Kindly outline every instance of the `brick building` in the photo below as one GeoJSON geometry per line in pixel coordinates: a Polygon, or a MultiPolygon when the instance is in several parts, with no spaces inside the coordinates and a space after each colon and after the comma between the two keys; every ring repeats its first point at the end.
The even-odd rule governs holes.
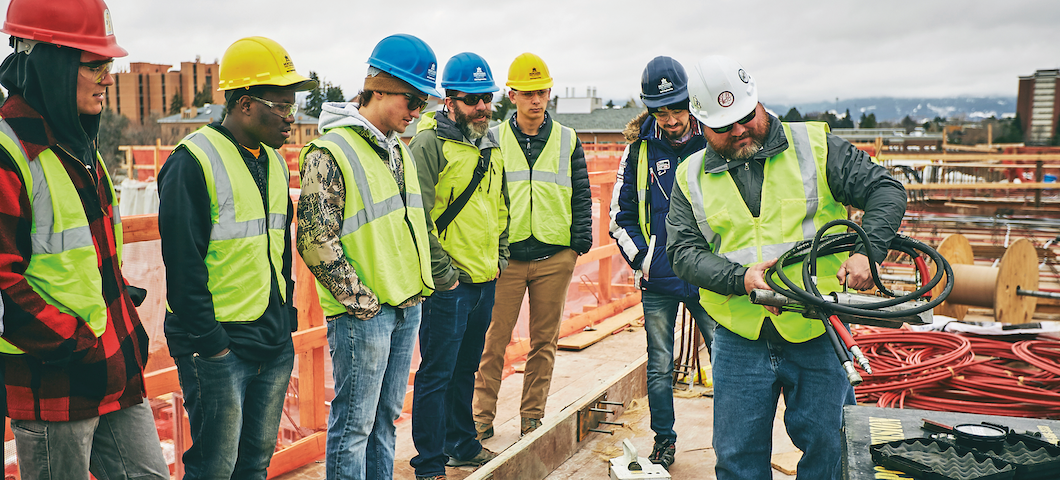
{"type": "Polygon", "coordinates": [[[1038,70],[1032,75],[1020,77],[1017,104],[1017,114],[1020,118],[1026,145],[1050,145],[1057,136],[1058,117],[1060,117],[1060,95],[1056,95],[1060,89],[1060,68],[1050,70],[1038,70]]]}
{"type": "Polygon", "coordinates": [[[223,92],[216,91],[219,84],[217,72],[219,67],[217,63],[202,63],[197,59],[193,62],[181,62],[179,70],[173,70],[171,65],[131,62],[128,72],[114,73],[115,84],[105,98],[105,106],[137,123],[143,124],[149,118],[160,118],[177,112],[169,112],[174,94],[179,94],[183,100],[182,107],[191,107],[196,94],[205,87],[212,92],[212,103],[223,104],[224,100],[223,92]]]}

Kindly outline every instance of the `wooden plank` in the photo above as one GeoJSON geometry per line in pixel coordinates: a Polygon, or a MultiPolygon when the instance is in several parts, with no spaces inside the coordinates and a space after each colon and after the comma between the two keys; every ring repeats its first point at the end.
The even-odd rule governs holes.
{"type": "Polygon", "coordinates": [[[581,350],[605,338],[615,331],[623,328],[635,321],[643,317],[643,307],[639,304],[596,325],[594,331],[584,331],[561,339],[558,343],[559,348],[567,350],[581,350]]]}
{"type": "Polygon", "coordinates": [[[122,217],[123,242],[126,244],[137,242],[156,240],[160,239],[157,214],[148,214],[146,215],[133,215],[122,217]]]}
{"type": "Polygon", "coordinates": [[[796,475],[797,471],[797,465],[802,456],[802,452],[797,450],[795,451],[772,454],[771,459],[771,464],[773,468],[786,475],[796,475]]]}
{"type": "Polygon", "coordinates": [[[167,394],[181,391],[179,381],[176,365],[174,366],[152,372],[144,376],[146,393],[148,398],[153,398],[167,394]]]}
{"type": "Polygon", "coordinates": [[[327,326],[320,326],[292,333],[292,337],[294,344],[294,349],[296,353],[302,353],[307,352],[313,349],[320,348],[328,346],[326,334],[327,334],[327,326]]]}
{"type": "Polygon", "coordinates": [[[577,315],[573,315],[562,323],[560,329],[560,338],[577,333],[581,331],[586,327],[607,318],[617,314],[624,310],[640,303],[641,296],[639,291],[636,292],[599,307],[591,311],[577,315]]]}
{"type": "Polygon", "coordinates": [[[271,479],[305,465],[324,454],[326,443],[326,431],[321,431],[308,436],[275,453],[268,468],[268,474],[267,478],[271,479]]]}
{"type": "Polygon", "coordinates": [[[1030,182],[1023,183],[941,183],[919,184],[905,184],[903,185],[907,191],[914,190],[966,190],[970,189],[985,190],[1033,190],[1038,189],[1055,190],[1060,189],[1060,183],[1030,182]]]}
{"type": "Polygon", "coordinates": [[[579,256],[576,262],[576,265],[581,265],[601,260],[619,254],[618,246],[614,243],[609,243],[609,244],[591,249],[590,251],[583,255],[579,256]]]}

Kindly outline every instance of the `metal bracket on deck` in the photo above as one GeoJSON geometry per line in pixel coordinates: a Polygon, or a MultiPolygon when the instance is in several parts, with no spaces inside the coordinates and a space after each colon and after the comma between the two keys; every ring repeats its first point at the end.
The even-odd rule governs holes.
{"type": "Polygon", "coordinates": [[[606,430],[598,428],[601,424],[606,425],[624,426],[623,423],[604,420],[607,415],[613,415],[614,411],[606,408],[610,406],[624,406],[623,402],[610,402],[606,400],[607,396],[606,392],[577,412],[578,429],[577,441],[580,442],[588,436],[590,432],[603,433],[610,435],[615,433],[611,430],[606,430]]]}

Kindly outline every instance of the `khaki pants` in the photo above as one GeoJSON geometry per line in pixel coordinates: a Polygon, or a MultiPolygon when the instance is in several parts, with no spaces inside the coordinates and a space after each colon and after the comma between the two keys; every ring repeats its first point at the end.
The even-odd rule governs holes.
{"type": "Polygon", "coordinates": [[[572,249],[566,249],[545,260],[529,262],[512,260],[498,280],[492,322],[487,332],[480,366],[476,377],[473,409],[475,421],[490,424],[494,421],[504,362],[504,355],[517,322],[525,293],[529,291],[529,324],[530,346],[525,368],[520,413],[521,417],[539,419],[543,417],[553,369],[562,315],[577,255],[572,249]]]}

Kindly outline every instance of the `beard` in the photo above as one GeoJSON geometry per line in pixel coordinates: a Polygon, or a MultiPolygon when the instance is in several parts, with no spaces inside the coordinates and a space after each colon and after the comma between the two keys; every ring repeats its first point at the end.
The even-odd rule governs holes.
{"type": "Polygon", "coordinates": [[[764,122],[758,122],[754,124],[758,129],[748,128],[741,137],[724,136],[721,141],[717,141],[709,136],[707,138],[708,143],[711,148],[722,157],[730,161],[746,161],[752,159],[763,147],[769,131],[771,120],[764,122]],[[736,147],[737,142],[750,137],[751,142],[742,147],[736,147]]]}
{"type": "Polygon", "coordinates": [[[477,113],[470,115],[465,115],[460,108],[455,108],[453,112],[455,117],[455,123],[464,136],[471,140],[477,140],[485,135],[489,127],[489,119],[492,113],[489,109],[481,113],[477,113]]]}

